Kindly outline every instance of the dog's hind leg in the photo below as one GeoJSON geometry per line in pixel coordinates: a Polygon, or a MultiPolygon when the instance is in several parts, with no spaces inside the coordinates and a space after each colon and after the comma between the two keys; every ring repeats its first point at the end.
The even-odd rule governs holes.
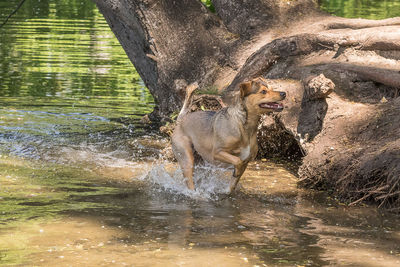
{"type": "Polygon", "coordinates": [[[182,169],[183,175],[186,180],[186,184],[190,190],[194,190],[193,174],[194,168],[194,156],[193,152],[192,143],[188,137],[178,134],[174,134],[172,137],[172,146],[174,155],[182,169]]]}

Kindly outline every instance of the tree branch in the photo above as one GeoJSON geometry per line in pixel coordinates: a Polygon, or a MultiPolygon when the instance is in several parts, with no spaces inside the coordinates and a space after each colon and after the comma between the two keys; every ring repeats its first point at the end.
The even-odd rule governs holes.
{"type": "Polygon", "coordinates": [[[21,0],[21,1],[18,5],[16,9],[10,14],[0,26],[1,29],[8,21],[11,17],[12,16],[19,10],[26,0],[21,0]]]}

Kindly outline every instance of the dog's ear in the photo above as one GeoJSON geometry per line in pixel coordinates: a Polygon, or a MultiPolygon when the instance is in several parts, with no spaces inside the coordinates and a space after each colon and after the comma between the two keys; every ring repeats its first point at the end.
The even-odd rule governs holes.
{"type": "Polygon", "coordinates": [[[247,81],[249,82],[244,82],[239,85],[240,89],[240,97],[243,98],[250,94],[252,90],[252,81],[247,81]]]}

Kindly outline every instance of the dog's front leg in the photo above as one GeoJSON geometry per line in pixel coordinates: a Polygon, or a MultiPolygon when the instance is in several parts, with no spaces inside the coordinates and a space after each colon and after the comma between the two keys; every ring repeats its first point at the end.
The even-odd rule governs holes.
{"type": "Polygon", "coordinates": [[[249,162],[242,162],[242,163],[236,166],[235,167],[235,168],[232,179],[231,180],[230,186],[230,190],[229,194],[231,194],[235,189],[240,179],[247,167],[248,163],[249,162]]]}
{"type": "Polygon", "coordinates": [[[219,153],[214,154],[214,159],[222,162],[234,165],[235,169],[230,184],[230,189],[229,194],[231,194],[234,190],[246,168],[248,163],[243,161],[238,157],[230,154],[224,151],[217,152],[219,153]]]}

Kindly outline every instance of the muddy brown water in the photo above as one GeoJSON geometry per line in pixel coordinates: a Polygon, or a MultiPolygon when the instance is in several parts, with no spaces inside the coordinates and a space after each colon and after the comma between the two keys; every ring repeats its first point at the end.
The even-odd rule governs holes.
{"type": "MultiPolygon", "coordinates": [[[[159,153],[168,141],[157,134],[151,126],[141,123],[140,118],[154,108],[153,100],[92,1],[33,0],[27,2],[0,32],[0,266],[355,266],[400,266],[400,217],[366,206],[349,207],[323,192],[308,191],[296,188],[296,179],[290,162],[275,163],[269,160],[251,163],[240,183],[240,188],[234,196],[221,199],[227,188],[227,179],[232,170],[216,169],[207,166],[196,170],[196,192],[189,192],[184,185],[181,174],[175,163],[161,159],[159,153]]],[[[0,2],[2,17],[10,13],[19,1],[14,0],[0,2]]]]}

